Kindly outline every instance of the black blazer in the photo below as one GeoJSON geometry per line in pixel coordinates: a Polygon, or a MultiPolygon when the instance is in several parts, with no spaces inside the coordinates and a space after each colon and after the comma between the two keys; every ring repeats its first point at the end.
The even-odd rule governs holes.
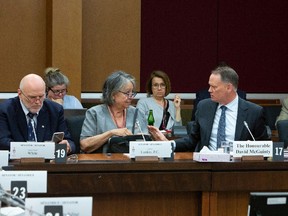
{"type": "MultiPolygon", "coordinates": [[[[183,138],[175,140],[176,144],[176,151],[200,151],[203,146],[209,146],[209,143],[213,125],[215,115],[218,103],[214,102],[209,98],[200,101],[198,105],[197,111],[195,116],[195,120],[192,124],[187,136],[183,138]]],[[[267,129],[265,125],[264,112],[262,107],[248,101],[244,100],[239,97],[238,111],[237,118],[235,136],[235,140],[240,141],[253,140],[248,130],[244,125],[244,121],[246,121],[252,133],[256,140],[268,140],[269,138],[267,133],[267,129]]]]}
{"type": "MultiPolygon", "coordinates": [[[[6,100],[0,104],[0,150],[10,150],[10,141],[20,141],[24,142],[27,141],[28,134],[27,130],[28,130],[27,122],[25,114],[21,106],[19,96],[6,100]]],[[[64,111],[62,106],[58,104],[47,99],[43,100],[43,105],[37,117],[37,127],[36,129],[37,139],[39,142],[50,141],[54,132],[58,132],[62,131],[65,133],[64,138],[69,142],[72,152],[70,153],[75,153],[75,145],[73,141],[72,141],[64,120],[64,111]]]]}

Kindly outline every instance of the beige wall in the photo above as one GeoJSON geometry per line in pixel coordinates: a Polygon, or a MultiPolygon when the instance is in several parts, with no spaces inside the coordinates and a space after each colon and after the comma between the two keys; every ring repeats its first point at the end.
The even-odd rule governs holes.
{"type": "Polygon", "coordinates": [[[0,68],[0,92],[15,92],[18,87],[19,80],[27,73],[34,72],[42,76],[45,67],[50,66],[60,67],[72,82],[68,92],[79,97],[81,92],[100,92],[105,78],[114,70],[123,70],[134,75],[139,82],[140,76],[140,0],[71,0],[67,1],[59,0],[27,0],[23,1],[15,0],[0,0],[1,15],[0,20],[0,57],[1,61],[0,68]]]}

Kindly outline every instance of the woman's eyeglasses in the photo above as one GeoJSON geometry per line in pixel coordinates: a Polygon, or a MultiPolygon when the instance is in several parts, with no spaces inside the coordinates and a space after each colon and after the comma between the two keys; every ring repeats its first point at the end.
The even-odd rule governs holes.
{"type": "Polygon", "coordinates": [[[69,91],[66,89],[58,90],[54,90],[50,88],[48,89],[53,92],[55,95],[65,94],[69,91]]]}
{"type": "Polygon", "coordinates": [[[126,95],[127,98],[134,98],[137,94],[137,92],[124,92],[119,90],[119,92],[124,93],[122,94],[126,95]]]}
{"type": "Polygon", "coordinates": [[[161,89],[167,88],[165,87],[167,86],[163,83],[159,84],[152,84],[152,87],[156,89],[162,88],[161,89]]]}

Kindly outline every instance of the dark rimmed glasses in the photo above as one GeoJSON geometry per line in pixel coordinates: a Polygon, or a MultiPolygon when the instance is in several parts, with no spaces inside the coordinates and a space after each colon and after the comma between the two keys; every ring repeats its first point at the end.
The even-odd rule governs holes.
{"type": "Polygon", "coordinates": [[[122,94],[126,95],[127,98],[134,98],[137,94],[138,93],[133,91],[131,92],[124,92],[119,90],[119,92],[124,93],[122,94]]]}

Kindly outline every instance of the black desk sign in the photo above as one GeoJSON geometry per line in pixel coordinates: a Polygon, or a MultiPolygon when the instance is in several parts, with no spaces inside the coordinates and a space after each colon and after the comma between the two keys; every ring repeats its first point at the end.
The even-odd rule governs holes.
{"type": "Polygon", "coordinates": [[[66,163],[67,157],[67,145],[65,144],[55,144],[55,163],[66,163]]]}
{"type": "Polygon", "coordinates": [[[13,196],[17,197],[24,201],[26,199],[27,195],[27,181],[11,181],[11,188],[10,190],[12,195],[13,193],[13,196]]]}
{"type": "Polygon", "coordinates": [[[63,206],[59,205],[57,206],[44,206],[44,212],[45,216],[63,216],[63,206]]]}
{"type": "Polygon", "coordinates": [[[273,142],[273,161],[284,161],[284,142],[273,142]]]}

